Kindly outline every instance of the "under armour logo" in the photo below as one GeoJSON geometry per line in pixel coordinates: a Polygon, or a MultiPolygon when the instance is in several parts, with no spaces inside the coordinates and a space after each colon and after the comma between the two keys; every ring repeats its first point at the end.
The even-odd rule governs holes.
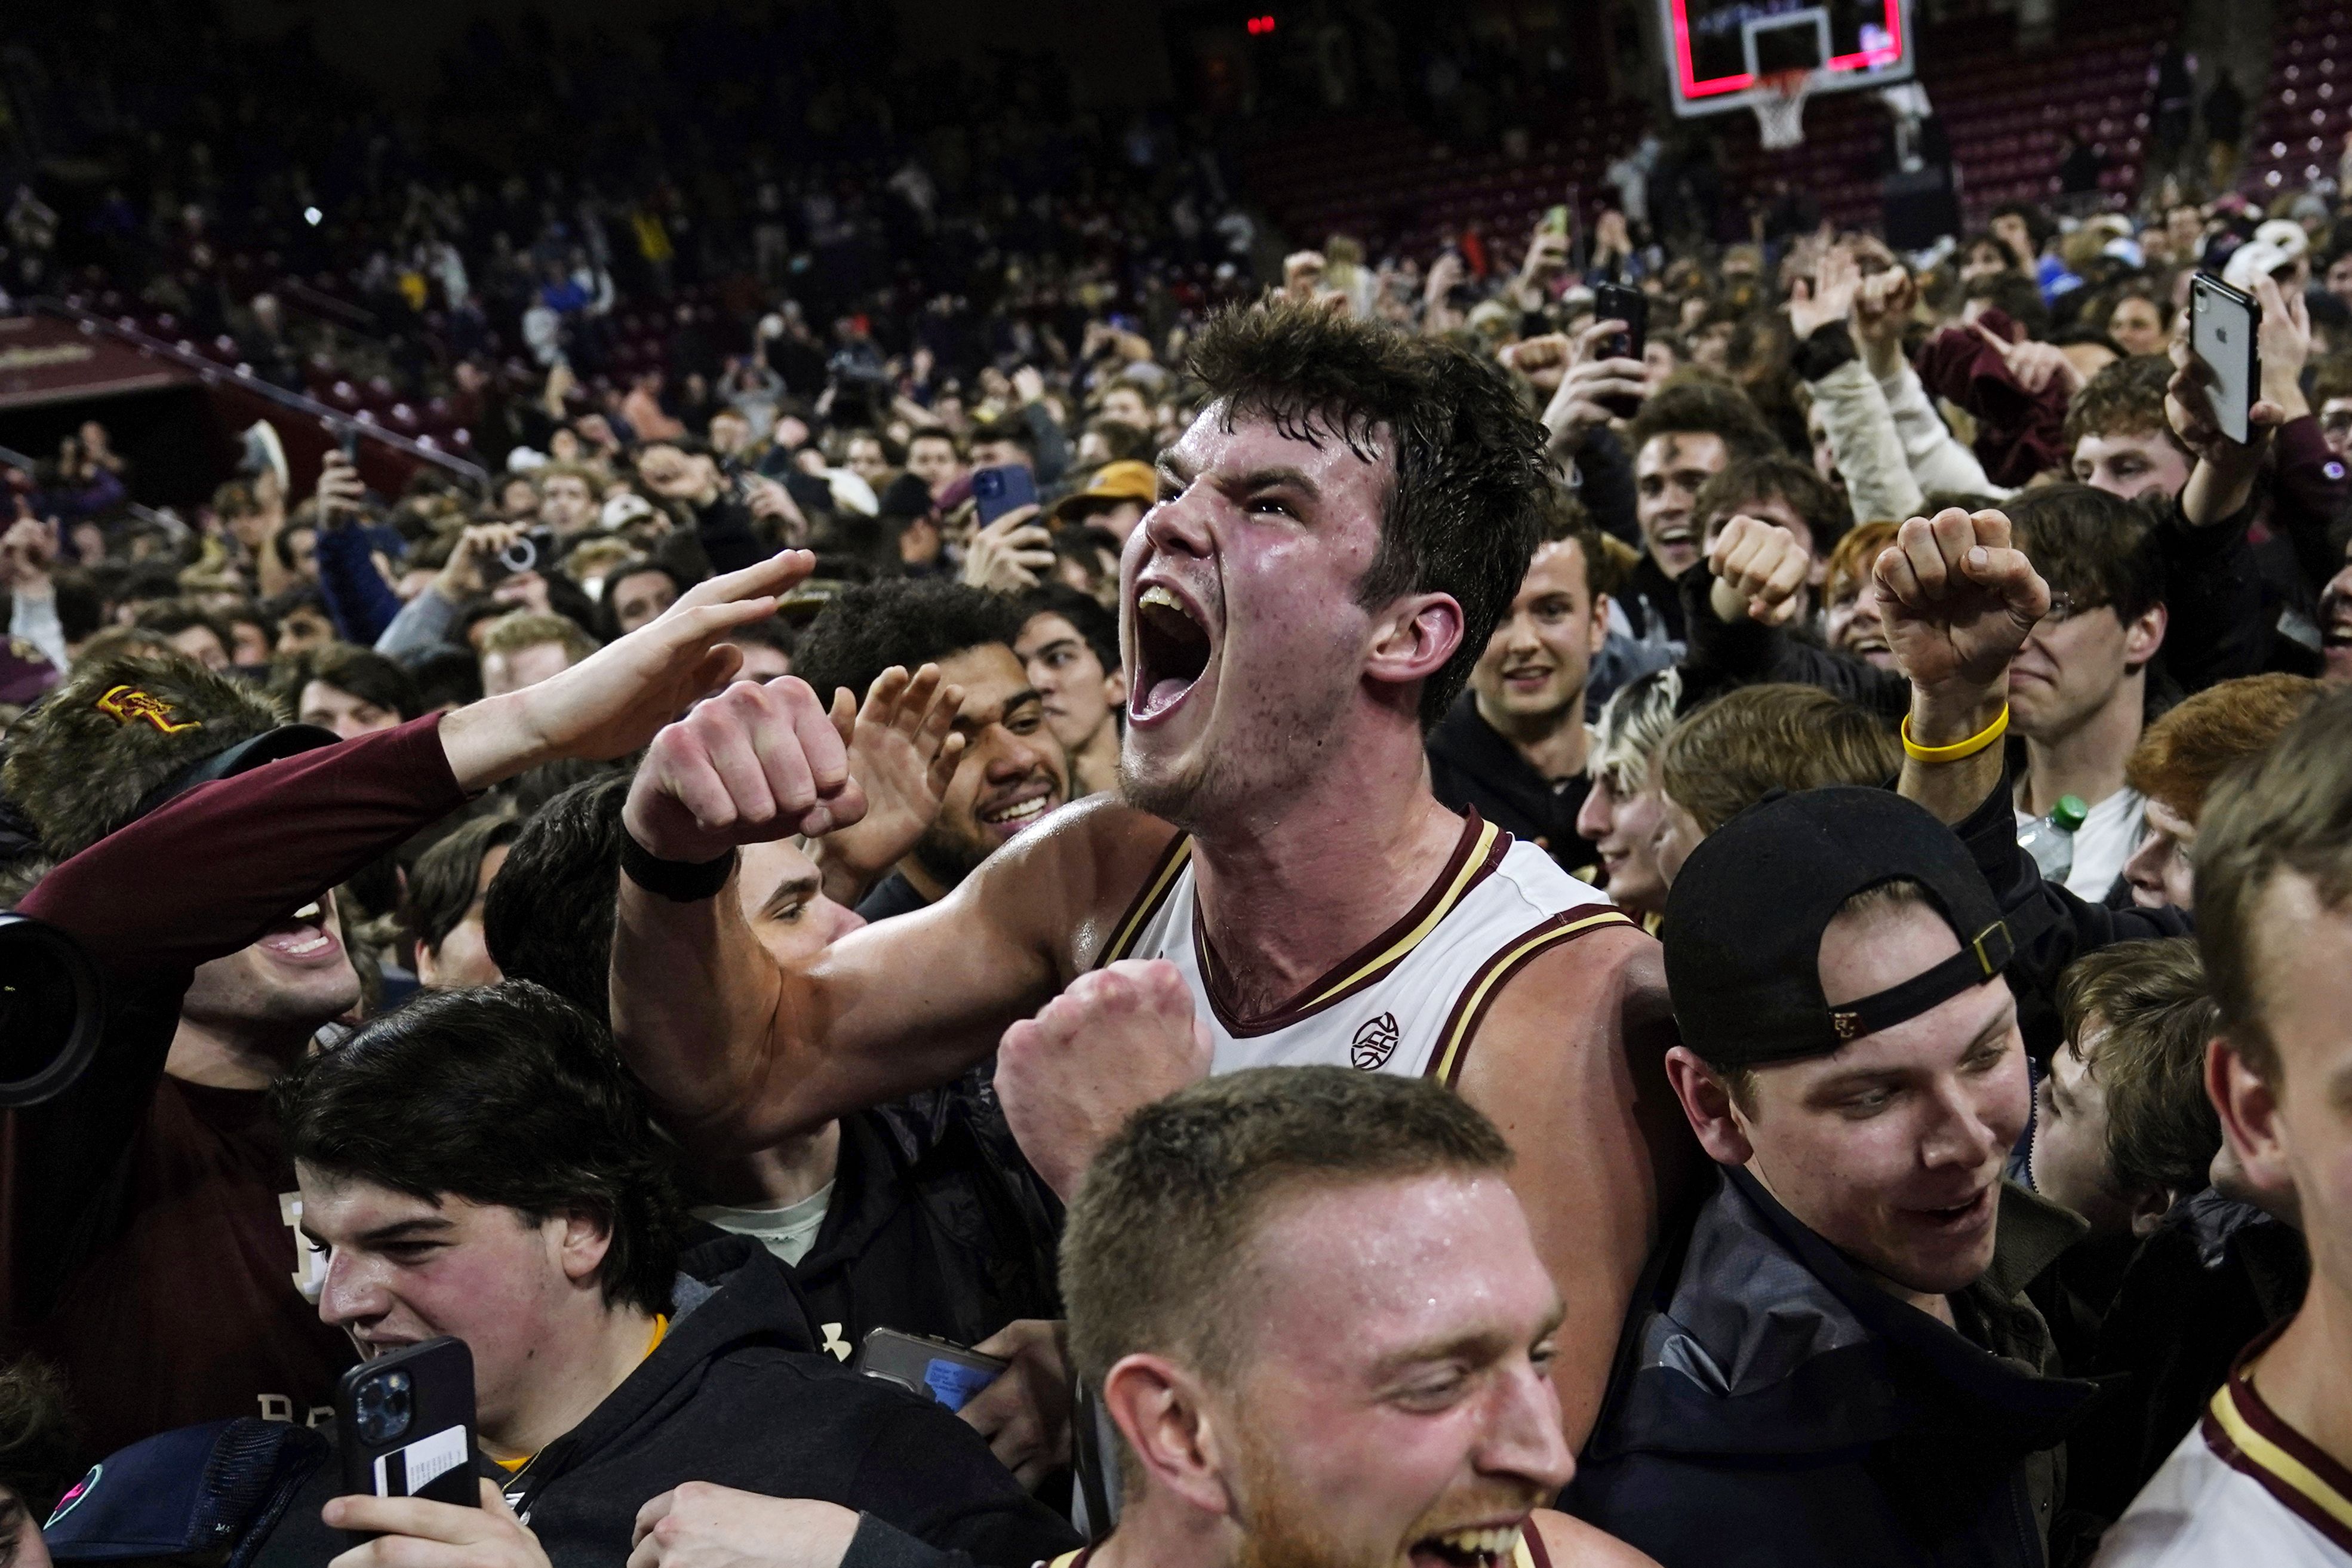
{"type": "Polygon", "coordinates": [[[1394,1052],[1401,1037],[1393,1013],[1385,1013],[1366,1022],[1356,1031],[1351,1043],[1350,1053],[1352,1065],[1361,1070],[1373,1071],[1382,1067],[1394,1052]]]}
{"type": "Polygon", "coordinates": [[[835,1355],[838,1361],[848,1362],[852,1353],[852,1346],[840,1335],[843,1324],[839,1322],[829,1322],[822,1325],[823,1336],[822,1349],[835,1355]]]}

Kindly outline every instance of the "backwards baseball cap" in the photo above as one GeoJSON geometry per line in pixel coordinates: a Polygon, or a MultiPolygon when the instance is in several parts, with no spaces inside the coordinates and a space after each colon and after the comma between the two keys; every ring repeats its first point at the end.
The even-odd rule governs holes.
{"type": "Polygon", "coordinates": [[[1050,519],[1055,525],[1074,521],[1127,501],[1138,501],[1149,508],[1158,496],[1157,476],[1151,466],[1137,460],[1124,459],[1103,464],[1085,488],[1064,497],[1053,505],[1050,519]]]}
{"type": "Polygon", "coordinates": [[[1661,933],[1674,1009],[1685,1045],[1711,1067],[1744,1067],[1826,1055],[1862,1037],[1893,1026],[2000,973],[2030,932],[2005,920],[1987,882],[1958,837],[1923,808],[1885,789],[1840,786],[1772,795],[1735,816],[1695,847],[1671,887],[1661,933]],[[1821,987],[1819,960],[1823,931],[1849,898],[1899,879],[1916,883],[1958,940],[1961,952],[1895,986],[1832,1006],[1821,987]]]}

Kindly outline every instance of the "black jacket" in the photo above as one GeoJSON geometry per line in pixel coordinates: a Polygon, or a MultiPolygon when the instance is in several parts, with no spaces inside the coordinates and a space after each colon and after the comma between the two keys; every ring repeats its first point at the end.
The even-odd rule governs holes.
{"type": "Polygon", "coordinates": [[[1426,741],[1435,795],[1450,809],[1461,814],[1475,808],[1480,816],[1517,837],[1545,848],[1563,868],[1588,880],[1597,880],[1595,847],[1576,831],[1576,817],[1591,788],[1589,777],[1578,776],[1557,788],[1477,712],[1475,695],[1465,689],[1426,741]]]}
{"type": "Polygon", "coordinates": [[[975,1072],[942,1089],[842,1118],[835,1194],[813,1247],[792,1272],[820,1346],[842,1359],[877,1325],[974,1345],[1016,1319],[1060,1317],[1055,1262],[1061,1206],[1020,1155],[984,1074],[975,1072]]]}
{"type": "MultiPolygon", "coordinates": [[[[2255,511],[2252,504],[2210,526],[2190,526],[2177,498],[2164,504],[2154,545],[2163,567],[2168,623],[2159,662],[2147,681],[2147,720],[2152,721],[2185,696],[2222,680],[2262,672],[2273,640],[2262,603],[2259,566],[2247,534],[2255,511]]],[[[1907,713],[1910,695],[1906,678],[1790,632],[1740,617],[1728,624],[1716,617],[1711,605],[1712,577],[1702,563],[1675,579],[1679,616],[1675,636],[1687,630],[1683,704],[1686,709],[1735,686],[1759,681],[1814,684],[1891,719],[1907,713]]],[[[1645,556],[1643,565],[1665,581],[1645,556]]]]}
{"type": "Polygon", "coordinates": [[[2050,1323],[2068,1374],[2115,1380],[2118,1387],[2069,1437],[2065,1515],[2053,1537],[2053,1557],[2062,1562],[2086,1559],[2100,1530],[2118,1517],[2195,1424],[2244,1348],[2299,1307],[2309,1281],[2309,1258],[2301,1237],[2293,1227],[2208,1188],[2177,1204],[2151,1236],[2109,1247],[2087,1240],[2033,1281],[2030,1291],[2050,1323]]]}
{"type": "MultiPolygon", "coordinates": [[[[553,1562],[566,1568],[624,1568],[636,1512],[647,1500],[691,1479],[765,1494],[831,1501],[866,1514],[844,1568],[974,1561],[999,1568],[1025,1568],[1079,1544],[1068,1524],[1029,1497],[971,1429],[938,1405],[842,1368],[809,1340],[803,1306],[779,1266],[753,1242],[730,1236],[694,1249],[683,1259],[670,1330],[654,1352],[572,1431],[551,1444],[512,1479],[478,1457],[478,1471],[501,1484],[553,1562]]],[[[349,1543],[320,1521],[320,1508],[340,1490],[340,1468],[331,1455],[315,1471],[253,1560],[257,1568],[321,1568],[349,1543]]]]}
{"type": "Polygon", "coordinates": [[[2081,1230],[2081,1222],[2015,1187],[2004,1189],[1994,1263],[1982,1279],[1952,1298],[1961,1333],[1863,1279],[1836,1250],[1793,1218],[1743,1170],[1728,1169],[1678,1243],[1661,1249],[1637,1298],[1595,1433],[1560,1506],[1673,1568],[2042,1568],[2045,1537],[2063,1479],[2057,1446],[2099,1393],[2095,1385],[2045,1375],[2055,1361],[2047,1327],[2021,1290],[2081,1230]]]}
{"type": "Polygon", "coordinates": [[[2031,855],[2016,843],[2013,767],[2004,773],[2000,785],[1965,819],[1953,826],[1990,886],[2021,947],[2005,972],[2018,1000],[2021,1031],[2030,1053],[2046,1063],[2062,1037],[2054,994],[2060,975],[2078,956],[2121,941],[2190,935],[2194,924],[2187,912],[2172,908],[2111,907],[2090,901],[2043,878],[2031,855]]]}

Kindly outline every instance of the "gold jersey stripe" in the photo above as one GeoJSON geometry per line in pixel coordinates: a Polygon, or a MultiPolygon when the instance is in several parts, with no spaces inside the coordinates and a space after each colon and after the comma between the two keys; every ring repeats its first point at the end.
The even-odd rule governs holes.
{"type": "Polygon", "coordinates": [[[2209,1406],[2210,1413],[2239,1450],[2261,1468],[2348,1530],[2352,1530],[2352,1501],[2301,1460],[2254,1428],[2237,1408],[2231,1384],[2226,1382],[2214,1394],[2209,1406]]]}
{"type": "MultiPolygon", "coordinates": [[[[1177,876],[1189,862],[1192,844],[1188,836],[1178,839],[1160,869],[1095,963],[1097,969],[1125,957],[1137,937],[1159,909],[1177,876]]],[[[1052,1568],[1064,1568],[1058,1561],[1052,1568]]]]}
{"type": "Polygon", "coordinates": [[[1527,960],[1547,947],[1570,940],[1595,927],[1615,924],[1633,926],[1634,922],[1615,908],[1602,908],[1585,917],[1540,930],[1489,960],[1473,984],[1456,1003],[1451,1025],[1426,1075],[1451,1088],[1462,1056],[1490,992],[1527,960]]]}
{"type": "Polygon", "coordinates": [[[1390,947],[1344,976],[1339,977],[1315,996],[1298,1005],[1300,1011],[1320,1005],[1373,973],[1400,962],[1423,940],[1434,931],[1480,877],[1501,830],[1490,823],[1482,823],[1480,834],[1449,887],[1423,920],[1402,934],[1390,947]]]}

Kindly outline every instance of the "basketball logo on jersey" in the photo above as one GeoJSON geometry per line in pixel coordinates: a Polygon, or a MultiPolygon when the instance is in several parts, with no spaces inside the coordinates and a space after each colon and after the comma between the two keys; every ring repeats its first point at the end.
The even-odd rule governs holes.
{"type": "Polygon", "coordinates": [[[1350,1058],[1353,1066],[1360,1070],[1374,1071],[1381,1068],[1394,1052],[1400,1041],[1400,1032],[1393,1013],[1383,1013],[1361,1025],[1354,1034],[1350,1047],[1350,1058]]]}

